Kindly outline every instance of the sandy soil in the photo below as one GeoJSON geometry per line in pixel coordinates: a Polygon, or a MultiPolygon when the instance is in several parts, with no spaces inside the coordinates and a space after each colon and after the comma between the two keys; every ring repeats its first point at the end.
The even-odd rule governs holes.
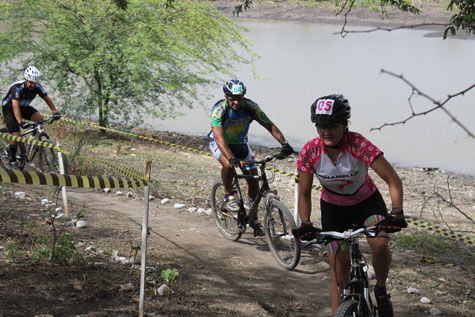
{"type": "MultiPolygon", "coordinates": [[[[222,237],[216,227],[212,215],[187,211],[188,207],[209,208],[207,197],[212,181],[217,177],[217,163],[210,157],[165,146],[159,146],[133,140],[107,141],[97,150],[107,157],[129,162],[129,166],[138,168],[147,159],[153,159],[152,175],[153,179],[152,193],[156,198],[150,202],[148,258],[147,265],[158,270],[149,274],[146,290],[146,316],[329,316],[328,278],[330,270],[326,260],[320,253],[304,250],[300,263],[293,272],[282,269],[273,258],[263,238],[255,238],[249,231],[236,243],[222,237]],[[157,296],[156,289],[163,282],[155,273],[167,268],[177,268],[180,274],[176,282],[171,284],[174,293],[164,297],[157,296]],[[181,210],[173,208],[174,203],[182,203],[187,206],[181,210]],[[171,198],[170,202],[164,205],[159,201],[163,198],[171,198]]],[[[142,191],[135,191],[135,199],[116,195],[115,189],[110,193],[95,190],[67,189],[72,214],[84,213],[88,228],[70,231],[82,253],[89,246],[94,246],[94,251],[89,251],[87,259],[68,266],[52,266],[44,264],[32,264],[28,256],[12,261],[2,252],[0,258],[0,316],[32,316],[42,314],[53,316],[137,316],[139,278],[138,269],[111,260],[114,249],[127,258],[133,254],[133,248],[140,245],[142,216],[144,205],[142,191]],[[122,289],[129,282],[135,287],[127,292],[122,289]]],[[[455,249],[466,248],[467,258],[440,257],[437,253],[423,256],[413,249],[394,249],[394,259],[389,286],[397,316],[427,316],[430,309],[436,307],[442,311],[444,316],[471,316],[475,307],[473,297],[473,248],[447,239],[455,249]],[[421,293],[416,295],[406,293],[407,287],[417,287],[421,293]],[[418,301],[423,296],[429,297],[431,304],[423,304],[418,301]]],[[[445,173],[441,171],[426,172],[421,169],[397,169],[406,185],[406,213],[445,226],[444,222],[458,230],[463,227],[473,231],[473,225],[455,209],[442,202],[434,190],[446,198],[451,196],[453,203],[464,211],[473,219],[475,215],[475,183],[473,177],[445,173]],[[450,194],[447,188],[447,181],[450,185],[450,194]]],[[[0,223],[2,232],[0,248],[5,251],[9,243],[24,237],[32,238],[33,234],[51,228],[43,222],[48,217],[47,210],[38,202],[49,193],[48,187],[38,187],[2,184],[0,223]],[[11,196],[16,191],[25,191],[29,199],[19,202],[11,196]],[[27,231],[21,229],[24,222],[31,224],[27,231]]],[[[290,178],[274,174],[271,187],[278,189],[283,202],[293,209],[293,186],[290,178]]],[[[170,133],[155,133],[154,137],[175,143],[205,149],[206,143],[203,139],[170,133]]],[[[274,163],[278,170],[293,171],[295,158],[274,163]]],[[[256,153],[260,156],[276,150],[255,146],[256,153]]],[[[363,249],[369,262],[368,249],[363,242],[363,249]]],[[[406,232],[420,232],[413,225],[406,232]]],[[[318,193],[314,193],[315,206],[318,206],[318,193]]],[[[387,197],[387,192],[381,187],[383,194],[387,197]]],[[[318,211],[314,219],[318,224],[318,211]]]]}

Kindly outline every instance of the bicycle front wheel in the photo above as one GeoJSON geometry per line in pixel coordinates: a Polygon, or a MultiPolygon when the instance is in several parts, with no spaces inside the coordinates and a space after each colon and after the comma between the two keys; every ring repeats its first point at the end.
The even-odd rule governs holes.
{"type": "Polygon", "coordinates": [[[288,208],[280,201],[273,199],[269,203],[267,211],[264,220],[264,226],[267,242],[272,253],[278,264],[288,270],[294,269],[298,264],[300,259],[301,249],[300,240],[295,238],[292,233],[292,230],[297,228],[295,222],[288,208]]]}
{"type": "Polygon", "coordinates": [[[359,302],[356,300],[346,300],[340,305],[335,313],[334,317],[363,317],[364,315],[359,313],[358,306],[359,302]]]}
{"type": "Polygon", "coordinates": [[[212,186],[210,199],[211,201],[211,206],[214,214],[217,227],[220,232],[224,237],[233,241],[237,241],[241,236],[243,232],[239,228],[238,216],[238,212],[231,212],[225,208],[224,189],[224,184],[219,180],[214,182],[212,186]]]}
{"type": "MultiPolygon", "coordinates": [[[[58,152],[52,147],[57,144],[53,140],[46,138],[40,137],[40,140],[50,144],[52,148],[44,147],[38,147],[37,151],[38,159],[38,165],[37,170],[43,173],[60,173],[60,167],[59,163],[58,152]]],[[[68,163],[65,155],[62,155],[62,158],[64,170],[64,174],[68,174],[68,163]]]]}

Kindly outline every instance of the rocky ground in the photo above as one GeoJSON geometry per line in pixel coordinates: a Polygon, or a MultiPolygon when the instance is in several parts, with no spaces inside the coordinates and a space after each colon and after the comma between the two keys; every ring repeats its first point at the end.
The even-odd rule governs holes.
{"type": "MultiPolygon", "coordinates": [[[[248,232],[237,242],[228,241],[220,235],[209,212],[208,193],[213,180],[218,176],[218,166],[214,159],[203,154],[129,138],[96,137],[97,142],[84,147],[83,152],[142,170],[145,160],[152,160],[152,195],[156,198],[150,202],[148,258],[149,269],[146,288],[146,316],[329,316],[328,298],[329,268],[326,260],[318,251],[304,250],[299,264],[293,272],[282,269],[274,260],[263,238],[255,238],[248,232]],[[165,281],[160,275],[161,271],[176,269],[179,274],[175,280],[169,282],[170,291],[161,296],[157,290],[165,281]]],[[[123,190],[121,196],[115,189],[108,193],[98,190],[68,189],[69,207],[73,216],[82,215],[86,226],[80,229],[72,225],[66,225],[65,230],[75,242],[74,255],[65,256],[67,264],[52,266],[38,251],[46,248],[42,240],[53,237],[51,219],[47,214],[53,210],[41,204],[42,199],[56,200],[54,192],[47,187],[1,184],[0,230],[0,316],[137,316],[139,288],[139,270],[131,263],[140,245],[142,216],[144,205],[142,190],[123,190]],[[25,198],[19,197],[17,192],[25,192],[25,198]]],[[[474,248],[411,225],[405,232],[396,234],[392,243],[394,258],[389,284],[397,316],[422,316],[441,312],[442,316],[471,316],[475,305],[473,294],[474,248]],[[408,288],[416,288],[419,293],[409,294],[408,288]],[[431,303],[421,303],[425,296],[431,303]]],[[[473,177],[448,173],[438,170],[426,171],[422,168],[397,168],[406,188],[405,209],[407,214],[473,237],[473,219],[475,215],[475,183],[473,177]]],[[[160,140],[207,151],[205,139],[168,132],[153,133],[135,130],[160,140]]],[[[294,188],[291,178],[277,173],[272,176],[272,187],[278,190],[283,202],[292,209],[294,188]]],[[[295,158],[275,162],[274,169],[294,172],[295,158]]],[[[279,150],[254,146],[259,157],[279,150]]],[[[314,192],[314,221],[318,223],[318,193],[314,192]]],[[[363,242],[363,249],[369,262],[368,248],[363,242]]],[[[55,229],[63,228],[57,219],[55,229]]],[[[87,167],[92,172],[96,167],[87,167]]],[[[380,186],[386,197],[384,186],[380,186]]]]}

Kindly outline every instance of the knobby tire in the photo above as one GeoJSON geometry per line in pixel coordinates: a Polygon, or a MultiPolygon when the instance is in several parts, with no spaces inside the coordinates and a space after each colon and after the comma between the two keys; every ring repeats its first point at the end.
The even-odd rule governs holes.
{"type": "Polygon", "coordinates": [[[346,300],[340,305],[335,313],[334,317],[364,317],[358,313],[358,306],[359,302],[356,300],[346,300]]]}
{"type": "Polygon", "coordinates": [[[224,186],[220,179],[213,183],[211,191],[211,198],[210,196],[211,206],[214,214],[217,227],[221,234],[226,238],[233,241],[237,241],[242,235],[243,231],[239,230],[238,221],[238,213],[228,211],[224,206],[225,203],[224,198],[224,186]]]}
{"type": "Polygon", "coordinates": [[[281,202],[273,198],[269,203],[264,219],[265,238],[274,257],[279,265],[288,270],[294,269],[299,263],[301,252],[301,247],[300,240],[295,238],[292,233],[292,230],[297,228],[294,220],[288,208],[281,202]]]}
{"type": "MultiPolygon", "coordinates": [[[[42,147],[38,146],[36,155],[38,156],[38,166],[37,168],[39,172],[48,173],[60,173],[58,153],[55,149],[51,148],[42,147]]],[[[52,146],[56,145],[56,142],[52,140],[46,135],[41,135],[38,140],[51,144],[52,146]]],[[[68,164],[66,156],[62,155],[63,164],[64,168],[64,174],[68,174],[68,164]]]]}

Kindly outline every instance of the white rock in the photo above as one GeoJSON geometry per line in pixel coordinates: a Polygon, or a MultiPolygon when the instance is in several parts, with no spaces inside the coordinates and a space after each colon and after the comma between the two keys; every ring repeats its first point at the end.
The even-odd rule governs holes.
{"type": "Polygon", "coordinates": [[[149,201],[153,200],[156,198],[152,195],[149,195],[149,201]]]}
{"type": "Polygon", "coordinates": [[[110,193],[111,191],[111,189],[109,188],[104,188],[104,192],[106,193],[110,193]]]}
{"type": "Polygon", "coordinates": [[[174,205],[175,210],[176,209],[180,209],[185,207],[185,205],[184,204],[176,203],[174,205]]]}
{"type": "Polygon", "coordinates": [[[207,215],[211,215],[213,212],[211,208],[208,209],[204,211],[207,215]]]}
{"type": "Polygon", "coordinates": [[[410,286],[407,290],[408,293],[411,294],[419,294],[420,292],[417,288],[411,287],[410,286]]]}
{"type": "Polygon", "coordinates": [[[196,211],[198,209],[194,207],[191,207],[187,209],[190,213],[192,213],[196,211]]]}
{"type": "Polygon", "coordinates": [[[124,258],[119,261],[123,264],[133,264],[137,263],[137,262],[136,258],[132,257],[128,258],[124,258]]]}
{"type": "Polygon", "coordinates": [[[434,307],[430,309],[430,314],[434,316],[441,315],[442,313],[443,312],[439,309],[435,307],[434,307]]]}
{"type": "Polygon", "coordinates": [[[134,193],[129,191],[127,194],[127,197],[130,198],[134,198],[135,196],[135,194],[134,193]]]}
{"type": "Polygon", "coordinates": [[[61,206],[60,206],[56,208],[55,211],[57,213],[59,213],[63,211],[63,207],[61,206]]]}
{"type": "Polygon", "coordinates": [[[71,219],[71,218],[67,216],[67,215],[63,213],[60,213],[55,216],[55,218],[56,220],[64,222],[66,221],[70,221],[71,219]]]}
{"type": "Polygon", "coordinates": [[[124,195],[122,191],[117,191],[115,195],[118,196],[123,196],[124,195]]]}
{"type": "Polygon", "coordinates": [[[55,202],[49,201],[49,200],[45,198],[46,199],[42,199],[41,202],[41,204],[46,207],[54,206],[56,205],[55,202]]]}
{"type": "Polygon", "coordinates": [[[120,292],[125,291],[131,291],[135,290],[135,287],[133,283],[126,283],[128,284],[121,285],[119,290],[120,292]]]}
{"type": "Polygon", "coordinates": [[[26,198],[26,193],[24,192],[17,191],[19,192],[15,192],[13,195],[13,196],[15,199],[19,199],[22,200],[26,198]]]}
{"type": "Polygon", "coordinates": [[[371,280],[376,278],[374,267],[370,265],[368,268],[367,275],[368,279],[370,279],[371,280]]]}
{"type": "Polygon", "coordinates": [[[431,301],[426,297],[422,297],[420,300],[421,303],[425,304],[429,304],[431,301]]]}
{"type": "Polygon", "coordinates": [[[159,202],[163,205],[168,203],[169,201],[170,203],[170,199],[166,198],[163,199],[159,202]]]}
{"type": "Polygon", "coordinates": [[[205,209],[203,208],[199,208],[197,212],[199,214],[206,212],[205,211],[205,209]]]}
{"type": "Polygon", "coordinates": [[[162,284],[157,290],[158,294],[161,296],[167,295],[169,290],[169,288],[166,284],[162,284]]]}
{"type": "Polygon", "coordinates": [[[84,228],[88,226],[86,222],[82,220],[80,220],[76,222],[76,227],[79,228],[84,228]]]}

